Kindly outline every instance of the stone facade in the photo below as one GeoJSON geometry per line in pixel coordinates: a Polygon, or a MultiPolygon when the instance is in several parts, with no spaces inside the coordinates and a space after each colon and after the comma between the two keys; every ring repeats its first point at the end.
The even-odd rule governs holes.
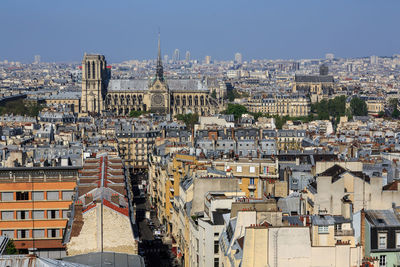
{"type": "Polygon", "coordinates": [[[306,96],[302,95],[264,95],[259,97],[253,98],[246,103],[246,108],[251,112],[260,112],[266,114],[273,115],[286,116],[286,115],[294,117],[303,116],[307,116],[310,112],[310,100],[306,96]]]}
{"type": "Polygon", "coordinates": [[[100,114],[106,111],[112,112],[114,115],[123,116],[129,115],[130,111],[146,111],[154,113],[177,115],[175,114],[195,113],[202,115],[208,115],[215,114],[220,108],[222,104],[222,99],[226,94],[226,86],[222,83],[210,83],[204,79],[181,79],[166,81],[164,77],[159,43],[158,57],[155,77],[151,80],[142,80],[138,79],[130,80],[124,80],[110,79],[110,70],[107,66],[104,55],[85,55],[82,62],[82,85],[81,112],[100,114]],[[216,92],[216,98],[211,97],[211,93],[216,92]]]}

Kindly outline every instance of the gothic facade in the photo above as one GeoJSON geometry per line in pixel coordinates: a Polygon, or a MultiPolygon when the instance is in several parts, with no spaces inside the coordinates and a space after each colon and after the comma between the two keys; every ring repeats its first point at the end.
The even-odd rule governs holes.
{"type": "Polygon", "coordinates": [[[110,70],[107,66],[105,59],[103,55],[85,55],[82,62],[82,85],[81,112],[86,113],[93,113],[100,114],[106,111],[112,112],[114,115],[121,116],[129,115],[132,110],[145,111],[162,114],[169,114],[173,116],[177,114],[194,113],[201,115],[211,115],[217,112],[223,106],[223,98],[226,93],[226,87],[224,83],[215,80],[197,79],[176,79],[167,81],[164,77],[159,41],[157,64],[155,77],[151,80],[131,79],[133,80],[110,79],[110,70]],[[213,90],[215,91],[214,98],[212,96],[213,90]]]}

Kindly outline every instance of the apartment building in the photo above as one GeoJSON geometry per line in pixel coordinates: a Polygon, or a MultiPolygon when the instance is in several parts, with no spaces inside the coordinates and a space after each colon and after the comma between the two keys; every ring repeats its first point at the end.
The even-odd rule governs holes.
{"type": "Polygon", "coordinates": [[[30,248],[34,249],[39,256],[54,258],[65,256],[65,248],[62,243],[62,239],[69,214],[69,208],[72,203],[80,167],[72,166],[64,167],[30,167],[4,168],[0,169],[0,190],[1,194],[0,211],[1,217],[0,226],[1,234],[13,239],[16,247],[21,253],[27,253],[30,248]]]}

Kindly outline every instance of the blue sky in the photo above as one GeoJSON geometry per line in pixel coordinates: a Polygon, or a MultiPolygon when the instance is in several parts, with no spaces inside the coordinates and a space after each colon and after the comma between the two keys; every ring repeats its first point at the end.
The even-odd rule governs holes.
{"type": "Polygon", "coordinates": [[[0,50],[0,60],[7,59],[31,63],[35,54],[40,54],[43,61],[80,61],[85,51],[105,54],[109,62],[119,62],[124,60],[154,58],[156,53],[158,27],[161,27],[162,45],[162,52],[171,56],[175,48],[180,49],[182,57],[186,50],[190,51],[193,58],[203,59],[205,55],[209,55],[214,59],[232,59],[235,52],[241,52],[246,60],[255,58],[278,59],[322,58],[327,52],[332,52],[338,57],[359,57],[373,55],[392,55],[400,52],[400,21],[398,15],[400,8],[400,1],[396,0],[375,1],[371,0],[247,0],[204,0],[200,1],[186,0],[70,0],[0,0],[0,23],[1,27],[0,50]]]}

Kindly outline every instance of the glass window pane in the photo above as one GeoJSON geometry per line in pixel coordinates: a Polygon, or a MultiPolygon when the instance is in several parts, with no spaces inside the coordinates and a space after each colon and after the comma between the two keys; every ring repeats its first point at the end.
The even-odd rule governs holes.
{"type": "Polygon", "coordinates": [[[48,191],[47,194],[47,200],[59,200],[59,192],[57,191],[48,191]]]}
{"type": "Polygon", "coordinates": [[[2,220],[13,220],[14,218],[14,212],[12,211],[2,211],[1,216],[2,216],[2,220]]]}

